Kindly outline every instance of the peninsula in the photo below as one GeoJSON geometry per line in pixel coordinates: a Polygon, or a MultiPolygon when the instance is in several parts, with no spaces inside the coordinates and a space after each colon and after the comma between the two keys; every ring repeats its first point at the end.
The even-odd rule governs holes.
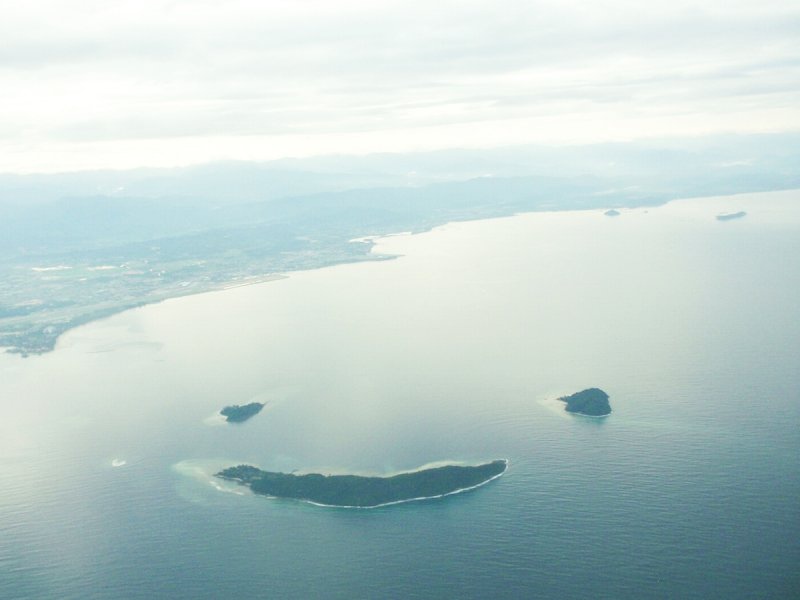
{"type": "Polygon", "coordinates": [[[295,499],[323,506],[354,508],[369,508],[412,501],[436,498],[473,489],[501,476],[508,467],[508,460],[496,460],[475,466],[448,465],[407,472],[385,477],[349,475],[291,474],[264,471],[250,465],[242,465],[226,468],[214,476],[237,482],[250,488],[254,493],[273,497],[295,499]]]}
{"type": "Polygon", "coordinates": [[[571,395],[558,398],[558,400],[566,403],[565,411],[572,413],[595,417],[605,416],[611,413],[611,408],[609,402],[609,396],[603,391],[597,388],[589,388],[571,395]]]}
{"type": "Polygon", "coordinates": [[[262,403],[254,402],[244,405],[233,405],[224,407],[220,412],[221,415],[225,416],[228,422],[244,422],[260,412],[265,405],[262,403]]]}

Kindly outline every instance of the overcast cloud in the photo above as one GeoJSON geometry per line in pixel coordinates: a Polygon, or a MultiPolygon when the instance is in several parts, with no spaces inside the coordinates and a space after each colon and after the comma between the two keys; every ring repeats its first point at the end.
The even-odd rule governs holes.
{"type": "Polygon", "coordinates": [[[186,164],[224,158],[259,159],[337,152],[346,153],[485,146],[533,142],[574,143],[673,135],[800,130],[800,2],[754,1],[648,3],[620,0],[608,2],[333,1],[329,0],[239,1],[192,0],[0,2],[0,172],[186,164]]]}

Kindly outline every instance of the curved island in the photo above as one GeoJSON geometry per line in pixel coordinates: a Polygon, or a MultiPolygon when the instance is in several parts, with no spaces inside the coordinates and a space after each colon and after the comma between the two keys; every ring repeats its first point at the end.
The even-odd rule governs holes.
{"type": "Polygon", "coordinates": [[[247,420],[260,412],[265,405],[262,403],[255,402],[245,405],[233,405],[224,407],[220,412],[221,415],[225,416],[228,422],[242,422],[247,420]]]}
{"type": "Polygon", "coordinates": [[[603,391],[597,388],[589,388],[571,395],[558,398],[558,400],[566,403],[565,411],[586,416],[598,417],[605,416],[611,413],[611,408],[609,402],[609,396],[603,391]]]}
{"type": "Polygon", "coordinates": [[[250,488],[254,493],[274,497],[295,499],[323,506],[354,508],[370,508],[412,501],[436,498],[473,489],[501,476],[508,467],[508,460],[496,460],[476,466],[449,465],[402,473],[387,477],[376,477],[352,475],[292,474],[264,471],[250,465],[241,465],[225,469],[214,476],[237,482],[250,488]]]}

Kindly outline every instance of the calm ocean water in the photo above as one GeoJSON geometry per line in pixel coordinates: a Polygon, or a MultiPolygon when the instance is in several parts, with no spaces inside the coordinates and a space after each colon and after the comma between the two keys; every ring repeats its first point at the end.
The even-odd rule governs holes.
{"type": "Polygon", "coordinates": [[[544,213],[448,225],[425,234],[384,238],[375,251],[403,255],[398,260],[293,274],[286,280],[175,300],[125,313],[69,332],[55,352],[39,357],[0,356],[0,476],[0,598],[579,598],[791,598],[800,586],[800,191],[676,202],[658,208],[627,210],[614,219],[597,212],[544,213]],[[474,461],[510,458],[510,469],[500,480],[460,496],[370,510],[329,509],[260,497],[209,477],[219,467],[245,461],[275,470],[384,473],[444,460],[474,461]],[[605,421],[572,417],[551,399],[594,385],[611,395],[613,414],[605,421]],[[224,404],[267,401],[263,413],[239,427],[220,424],[213,414],[224,404]],[[747,210],[745,219],[718,223],[716,213],[747,210]]]}

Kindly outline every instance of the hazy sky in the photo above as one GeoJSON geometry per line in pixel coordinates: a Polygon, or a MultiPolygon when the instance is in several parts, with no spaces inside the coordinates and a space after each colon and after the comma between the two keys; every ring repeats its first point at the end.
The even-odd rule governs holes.
{"type": "Polygon", "coordinates": [[[524,142],[566,143],[708,133],[800,130],[800,4],[797,0],[655,1],[459,1],[239,0],[38,1],[0,0],[0,172],[184,164],[225,158],[260,159],[318,154],[493,146],[524,142]]]}

